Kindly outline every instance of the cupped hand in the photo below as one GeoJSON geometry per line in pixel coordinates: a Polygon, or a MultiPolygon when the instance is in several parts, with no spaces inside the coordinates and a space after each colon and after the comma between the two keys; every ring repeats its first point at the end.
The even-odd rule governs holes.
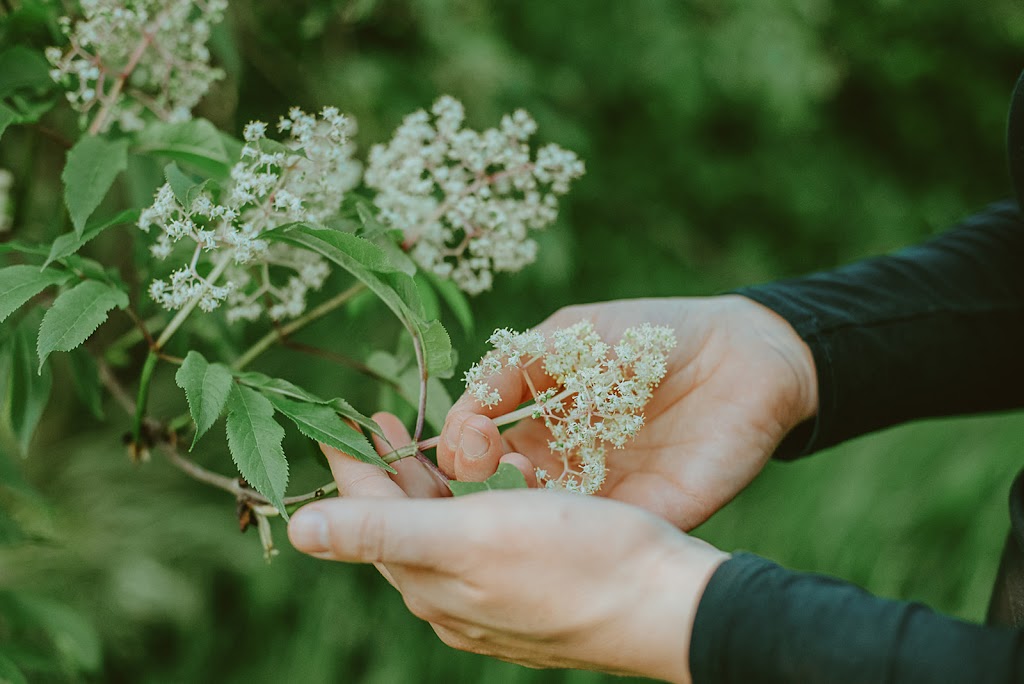
{"type": "MultiPolygon", "coordinates": [[[[490,492],[455,498],[438,498],[442,492],[431,474],[413,459],[400,460],[396,476],[325,447],[342,498],[308,504],[292,517],[288,533],[295,548],[321,558],[353,562],[372,562],[402,594],[411,612],[429,622],[446,645],[534,667],[567,667],[646,676],[681,682],[689,681],[688,646],[698,602],[712,572],[728,556],[703,542],[688,537],[664,521],[638,508],[598,498],[536,490],[490,492]]],[[[395,417],[379,413],[375,418],[393,446],[409,443],[409,435],[395,417]]],[[[505,462],[529,468],[513,454],[505,462]]]]}
{"type": "MultiPolygon", "coordinates": [[[[761,305],[740,296],[627,300],[562,308],[536,328],[546,332],[587,319],[607,342],[615,343],[626,329],[644,322],[673,328],[679,341],[668,360],[668,372],[645,410],[646,425],[624,448],[607,450],[608,477],[599,495],[644,507],[683,529],[691,530],[728,502],[756,476],[788,431],[817,412],[817,385],[814,364],[809,348],[784,319],[761,305]]],[[[491,381],[503,399],[497,406],[485,407],[469,394],[462,395],[449,414],[438,447],[438,464],[445,473],[460,480],[483,480],[494,472],[501,457],[510,452],[521,454],[535,467],[559,473],[562,464],[548,451],[549,432],[541,420],[525,419],[501,434],[491,418],[506,414],[533,397],[521,371],[507,370],[491,381]]],[[[529,370],[531,383],[539,391],[550,383],[536,363],[529,370]]]]}

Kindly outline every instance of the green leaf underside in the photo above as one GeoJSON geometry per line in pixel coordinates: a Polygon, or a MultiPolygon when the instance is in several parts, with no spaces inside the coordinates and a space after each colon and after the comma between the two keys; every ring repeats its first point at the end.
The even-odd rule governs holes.
{"type": "Polygon", "coordinates": [[[159,122],[152,123],[138,135],[138,146],[135,151],[142,154],[160,155],[184,163],[189,164],[206,173],[216,176],[226,176],[229,172],[232,161],[224,141],[217,128],[208,121],[201,119],[194,119],[187,122],[170,124],[159,122]]]}
{"type": "MultiPolygon", "coordinates": [[[[414,365],[401,363],[394,355],[378,350],[371,354],[365,361],[370,368],[395,386],[398,396],[414,409],[418,408],[420,379],[418,368],[414,365]]],[[[437,432],[441,431],[453,402],[443,383],[438,378],[429,378],[427,385],[427,402],[425,416],[426,422],[437,432]]]]}
{"type": "Polygon", "coordinates": [[[0,139],[8,127],[19,120],[18,113],[5,105],[0,104],[0,139]]]}
{"type": "Polygon", "coordinates": [[[40,326],[37,347],[40,370],[50,353],[57,351],[70,351],[81,344],[106,320],[111,309],[125,307],[129,304],[128,296],[123,292],[104,283],[89,280],[81,283],[61,294],[44,316],[40,326]]]}
{"type": "Polygon", "coordinates": [[[85,230],[80,234],[72,232],[61,235],[53,242],[46,260],[43,265],[44,268],[53,262],[74,254],[86,244],[107,229],[117,225],[137,222],[140,212],[136,209],[124,211],[111,218],[96,222],[86,226],[85,230]]]}
{"type": "Polygon", "coordinates": [[[385,463],[362,433],[347,425],[329,406],[297,402],[276,394],[270,394],[268,398],[276,410],[287,417],[294,423],[301,433],[315,441],[324,443],[361,461],[395,472],[392,468],[385,463]]]}
{"type": "Polygon", "coordinates": [[[6,405],[5,416],[17,440],[22,453],[26,454],[36,428],[48,403],[52,387],[52,374],[49,367],[44,367],[41,373],[36,373],[35,360],[32,350],[32,338],[39,321],[39,311],[33,311],[21,324],[15,332],[11,343],[12,361],[6,396],[6,405]]]}
{"type": "Polygon", "coordinates": [[[16,265],[0,269],[0,322],[4,321],[9,315],[47,287],[61,282],[67,277],[64,273],[51,269],[40,271],[39,267],[30,265],[16,265]]]}
{"type": "Polygon", "coordinates": [[[228,399],[233,382],[232,374],[226,366],[208,363],[202,355],[195,351],[190,351],[175,376],[176,383],[185,393],[190,413],[196,426],[196,430],[190,450],[218,419],[221,414],[228,399]]]}
{"type": "Polygon", "coordinates": [[[88,219],[105,197],[117,176],[127,167],[127,140],[112,140],[92,135],[85,135],[72,147],[68,154],[62,177],[65,188],[65,203],[69,211],[76,233],[82,234],[88,219]]]}
{"type": "Polygon", "coordinates": [[[3,51],[0,55],[0,98],[6,97],[22,89],[47,89],[53,86],[53,82],[49,75],[50,66],[40,51],[31,49],[25,46],[19,45],[3,51]]]}
{"type": "Polygon", "coordinates": [[[75,349],[68,356],[72,380],[76,394],[92,415],[98,419],[104,419],[102,388],[99,377],[97,364],[91,355],[83,349],[75,349]]]}
{"type": "Polygon", "coordinates": [[[231,389],[227,403],[228,414],[226,423],[229,451],[240,473],[250,485],[269,500],[279,511],[284,518],[288,518],[283,499],[288,480],[288,466],[282,447],[285,430],[273,419],[274,409],[269,400],[255,390],[235,384],[231,389]]]}
{"type": "Polygon", "coordinates": [[[453,480],[449,482],[449,487],[454,496],[461,496],[480,492],[497,490],[520,489],[527,488],[526,478],[514,465],[503,463],[498,466],[497,471],[483,482],[462,482],[453,480]]]}
{"type": "Polygon", "coordinates": [[[10,659],[0,653],[0,681],[4,684],[27,684],[27,680],[24,675],[10,659]]]}
{"type": "Polygon", "coordinates": [[[429,376],[443,378],[450,377],[453,369],[451,340],[447,332],[439,321],[434,320],[421,327],[421,333],[429,376]]]}
{"type": "Polygon", "coordinates": [[[431,274],[425,275],[446,303],[467,335],[471,335],[474,329],[474,320],[471,308],[466,296],[452,280],[443,280],[431,274]]]}
{"type": "Polygon", "coordinates": [[[314,394],[283,379],[271,377],[261,373],[252,371],[234,373],[239,382],[267,393],[273,393],[308,403],[330,406],[333,410],[347,418],[368,429],[375,434],[383,437],[383,432],[374,421],[354,408],[349,402],[340,398],[325,400],[314,394]]]}

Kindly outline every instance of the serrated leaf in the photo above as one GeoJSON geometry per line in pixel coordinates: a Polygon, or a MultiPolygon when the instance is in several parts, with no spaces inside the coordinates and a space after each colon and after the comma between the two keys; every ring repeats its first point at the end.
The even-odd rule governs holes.
{"type": "Polygon", "coordinates": [[[8,316],[46,288],[64,281],[68,276],[64,273],[51,269],[41,271],[37,266],[25,265],[16,265],[0,269],[0,322],[4,321],[8,316]]]}
{"type": "Polygon", "coordinates": [[[466,296],[453,281],[439,278],[431,274],[424,272],[425,276],[448,306],[467,335],[472,335],[474,328],[474,319],[471,307],[466,296]]]}
{"type": "Polygon", "coordinates": [[[220,364],[211,364],[198,352],[190,351],[176,373],[175,378],[177,386],[184,390],[191,415],[196,426],[196,432],[189,450],[191,450],[202,436],[216,421],[223,411],[233,384],[233,376],[228,368],[220,364]]]}
{"type": "Polygon", "coordinates": [[[93,222],[87,226],[81,234],[74,232],[67,233],[60,236],[53,242],[46,260],[43,265],[44,268],[53,262],[67,257],[74,254],[86,244],[104,231],[114,226],[137,222],[140,213],[138,209],[124,211],[111,218],[93,222]]]}
{"type": "Polygon", "coordinates": [[[289,418],[304,435],[317,442],[321,442],[344,452],[361,461],[381,467],[391,472],[396,472],[383,461],[363,434],[347,424],[328,406],[293,401],[277,394],[270,394],[266,396],[277,411],[289,418]]]}
{"type": "Polygon", "coordinates": [[[383,431],[377,423],[362,413],[357,410],[347,401],[341,398],[334,398],[329,401],[327,405],[344,417],[349,419],[361,426],[366,428],[376,435],[384,437],[383,431]]]}
{"type": "Polygon", "coordinates": [[[35,372],[35,360],[32,348],[32,339],[39,320],[39,311],[33,311],[18,327],[12,337],[10,346],[11,362],[6,394],[6,404],[5,417],[18,442],[22,454],[26,454],[37,426],[44,412],[49,399],[52,387],[52,374],[49,367],[45,367],[40,374],[35,372]]]}
{"type": "Polygon", "coordinates": [[[516,489],[523,489],[528,487],[525,477],[514,465],[503,463],[498,466],[497,471],[483,482],[462,482],[453,480],[449,482],[449,487],[455,497],[486,491],[516,489]]]}
{"type": "Polygon", "coordinates": [[[235,372],[235,376],[241,383],[265,392],[270,392],[309,403],[320,404],[328,404],[329,402],[288,381],[278,378],[268,376],[262,373],[251,371],[235,372]]]}
{"type": "Polygon", "coordinates": [[[192,189],[197,184],[194,180],[183,172],[175,163],[170,163],[164,167],[164,176],[173,194],[180,204],[185,207],[190,207],[189,194],[192,189]]]}
{"type": "Polygon", "coordinates": [[[414,279],[423,308],[424,312],[424,318],[429,321],[439,319],[441,314],[440,306],[440,302],[436,293],[429,283],[421,274],[417,274],[414,279]]]}
{"type": "Polygon", "coordinates": [[[46,246],[21,240],[11,240],[11,241],[0,243],[0,254],[5,254],[13,252],[29,255],[45,257],[50,250],[46,246]]]}
{"type": "Polygon", "coordinates": [[[105,197],[117,176],[127,167],[127,140],[113,140],[92,135],[85,135],[69,150],[62,177],[65,188],[64,198],[76,233],[81,234],[85,227],[87,220],[105,197]]]}
{"type": "Polygon", "coordinates": [[[178,123],[153,122],[138,134],[137,153],[161,156],[183,163],[190,164],[209,176],[224,177],[229,174],[232,158],[218,129],[209,121],[197,118],[186,122],[178,123]]]}
{"type": "Polygon", "coordinates": [[[273,419],[274,409],[269,400],[257,391],[234,383],[227,402],[228,415],[226,420],[229,450],[240,473],[250,485],[268,499],[279,511],[284,518],[288,518],[283,499],[288,480],[288,466],[282,447],[285,430],[273,419]]]}
{"type": "Polygon", "coordinates": [[[129,304],[128,296],[122,291],[101,282],[91,280],[82,282],[61,294],[45,314],[39,329],[37,348],[40,370],[44,365],[46,359],[53,351],[70,351],[81,344],[106,320],[111,309],[125,307],[129,304]]]}
{"type": "Polygon", "coordinates": [[[104,419],[102,386],[99,377],[97,365],[91,354],[80,348],[72,351],[68,357],[72,381],[76,394],[92,415],[101,420],[104,419]]]}
{"type": "Polygon", "coordinates": [[[452,345],[447,332],[439,321],[435,320],[420,326],[420,331],[428,373],[431,377],[444,378],[451,377],[453,370],[452,345]]]}

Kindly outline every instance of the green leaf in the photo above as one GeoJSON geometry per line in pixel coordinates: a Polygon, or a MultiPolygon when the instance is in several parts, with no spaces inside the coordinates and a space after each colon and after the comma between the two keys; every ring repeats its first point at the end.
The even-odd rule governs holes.
{"type": "Polygon", "coordinates": [[[309,403],[325,405],[331,403],[319,397],[314,394],[283,379],[271,377],[261,373],[252,371],[236,372],[235,376],[241,383],[265,392],[274,393],[309,403]]]}
{"type": "Polygon", "coordinates": [[[498,466],[497,471],[483,482],[471,482],[449,481],[449,487],[454,496],[461,496],[485,491],[515,489],[523,489],[528,487],[524,475],[514,465],[503,463],[498,466]]]}
{"type": "Polygon", "coordinates": [[[317,442],[321,442],[344,452],[361,461],[381,467],[391,472],[396,472],[383,461],[363,434],[347,424],[328,406],[293,401],[276,394],[269,394],[268,398],[277,411],[289,418],[304,435],[317,442]]]}
{"type": "Polygon", "coordinates": [[[384,437],[383,432],[377,423],[357,410],[348,402],[341,398],[333,398],[327,405],[338,413],[379,436],[384,437]]]}
{"type": "Polygon", "coordinates": [[[414,279],[424,310],[424,318],[429,321],[439,319],[441,314],[440,303],[437,294],[426,279],[420,275],[416,275],[414,279]]]}
{"type": "Polygon", "coordinates": [[[43,265],[44,268],[53,262],[74,254],[86,244],[108,228],[118,225],[137,222],[140,213],[139,210],[126,210],[111,218],[99,221],[95,221],[88,225],[82,233],[71,232],[61,235],[53,242],[46,260],[43,265]]]}
{"type": "Polygon", "coordinates": [[[37,426],[48,403],[52,387],[52,375],[49,367],[44,367],[41,373],[35,373],[35,360],[32,351],[32,339],[39,320],[39,311],[34,311],[21,322],[12,337],[10,349],[12,354],[10,372],[7,388],[5,417],[17,440],[22,453],[26,454],[37,426]]]}
{"type": "Polygon", "coordinates": [[[269,400],[255,390],[234,384],[228,399],[227,433],[229,448],[233,459],[241,474],[249,484],[268,499],[279,511],[284,518],[288,518],[283,499],[288,480],[288,465],[281,445],[285,434],[283,428],[273,419],[274,409],[269,400]]]}
{"type": "MultiPolygon", "coordinates": [[[[392,384],[402,400],[414,409],[418,409],[420,380],[419,371],[415,364],[401,362],[394,356],[384,351],[376,351],[367,358],[366,363],[368,367],[392,384]]],[[[454,403],[444,385],[439,379],[430,377],[427,383],[427,401],[425,415],[426,422],[438,433],[442,429],[449,411],[454,403]]]]}
{"type": "Polygon", "coordinates": [[[453,360],[452,347],[449,335],[440,322],[432,319],[429,323],[420,326],[420,332],[424,348],[424,352],[428,373],[431,377],[444,378],[451,377],[453,370],[453,360]]]}
{"type": "Polygon", "coordinates": [[[89,280],[81,283],[61,294],[44,316],[40,326],[37,347],[39,358],[39,366],[41,370],[47,357],[54,351],[70,351],[81,344],[106,320],[111,309],[126,307],[129,302],[128,297],[123,291],[116,289],[105,283],[89,280]]]}
{"type": "Polygon", "coordinates": [[[18,113],[5,105],[0,104],[0,138],[2,138],[4,131],[12,124],[18,122],[19,118],[18,113]]]}
{"type": "Polygon", "coordinates": [[[72,380],[76,394],[92,415],[101,420],[104,419],[102,386],[99,377],[97,365],[91,354],[82,349],[75,349],[68,356],[72,380]]]}
{"type": "Polygon", "coordinates": [[[12,661],[2,654],[0,654],[0,684],[27,684],[28,681],[24,675],[12,661]]]}
{"type": "Polygon", "coordinates": [[[65,203],[69,211],[76,233],[81,234],[85,227],[87,220],[105,197],[117,176],[126,168],[128,143],[124,140],[112,140],[92,135],[85,135],[69,150],[62,177],[65,188],[65,203]]]}
{"type": "Polygon", "coordinates": [[[0,243],[0,254],[6,254],[11,252],[29,255],[45,257],[49,252],[48,247],[34,243],[30,243],[22,240],[11,240],[11,241],[0,243]]]}
{"type": "Polygon", "coordinates": [[[209,121],[202,119],[193,119],[187,122],[177,123],[155,122],[147,126],[138,136],[137,153],[165,157],[175,161],[192,165],[203,173],[214,177],[226,177],[230,170],[232,159],[218,129],[209,121]]]}
{"type": "Polygon", "coordinates": [[[184,390],[191,415],[196,426],[196,432],[189,450],[193,448],[199,439],[216,421],[223,411],[233,384],[233,378],[230,370],[225,365],[208,363],[202,355],[195,351],[190,351],[175,375],[176,384],[184,390]]]}
{"type": "Polygon", "coordinates": [[[49,75],[50,66],[41,52],[25,47],[20,44],[0,53],[0,98],[4,98],[20,90],[26,89],[37,90],[53,88],[54,84],[49,75]]]}
{"type": "Polygon", "coordinates": [[[29,265],[16,265],[0,269],[0,322],[4,321],[8,316],[47,287],[60,283],[67,278],[67,274],[51,269],[40,271],[38,267],[29,265]]]}
{"type": "Polygon", "coordinates": [[[196,181],[187,175],[174,163],[170,163],[164,167],[164,176],[175,197],[183,207],[191,207],[189,193],[197,185],[196,181]]]}
{"type": "Polygon", "coordinates": [[[48,598],[20,594],[14,597],[23,616],[40,627],[49,637],[61,659],[76,671],[93,671],[100,667],[102,660],[102,645],[98,632],[92,623],[68,606],[48,598]]]}
{"type": "Polygon", "coordinates": [[[474,319],[470,305],[466,296],[453,281],[439,278],[427,272],[422,273],[430,282],[453,313],[466,335],[472,335],[474,328],[474,319]]]}

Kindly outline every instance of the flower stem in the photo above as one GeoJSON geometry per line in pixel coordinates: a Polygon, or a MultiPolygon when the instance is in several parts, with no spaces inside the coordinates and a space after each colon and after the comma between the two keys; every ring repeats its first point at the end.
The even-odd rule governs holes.
{"type": "Polygon", "coordinates": [[[110,112],[117,101],[126,82],[138,64],[146,50],[152,41],[152,36],[148,31],[143,34],[142,39],[131,54],[125,67],[117,77],[109,93],[105,96],[103,105],[92,122],[88,130],[89,135],[96,135],[103,132],[106,128],[110,112]]]}
{"type": "Polygon", "coordinates": [[[140,383],[135,406],[135,410],[132,431],[132,442],[137,447],[140,445],[141,433],[148,397],[153,372],[159,359],[159,354],[155,351],[150,351],[144,363],[140,377],[140,383]]]}
{"type": "MultiPolygon", "coordinates": [[[[519,409],[493,419],[493,421],[498,427],[517,422],[523,419],[532,417],[533,413],[536,409],[536,403],[532,403],[519,409]]],[[[440,435],[417,442],[417,444],[420,450],[424,451],[438,447],[440,440],[440,435]]],[[[544,402],[546,404],[559,402],[570,396],[575,391],[569,389],[565,389],[560,393],[544,402]]]]}
{"type": "Polygon", "coordinates": [[[302,316],[293,320],[277,329],[271,331],[262,337],[240,356],[233,364],[234,370],[241,370],[270,347],[276,341],[287,336],[336,309],[340,307],[366,287],[361,283],[357,283],[319,305],[302,316]]]}
{"type": "MultiPolygon", "coordinates": [[[[204,294],[200,293],[200,295],[194,298],[181,309],[178,312],[163,331],[154,344],[154,349],[158,351],[165,345],[170,338],[184,322],[198,304],[204,294]]],[[[221,262],[217,264],[207,277],[208,284],[212,287],[215,283],[217,279],[227,268],[231,262],[231,258],[224,258],[221,262]]]]}

